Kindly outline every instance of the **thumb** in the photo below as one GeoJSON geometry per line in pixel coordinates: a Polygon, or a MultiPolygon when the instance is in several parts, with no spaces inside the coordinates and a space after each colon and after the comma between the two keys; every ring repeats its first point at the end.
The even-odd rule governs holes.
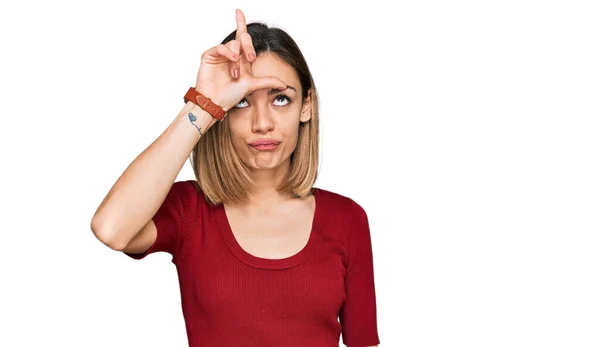
{"type": "Polygon", "coordinates": [[[288,86],[279,79],[275,77],[261,77],[259,78],[253,78],[250,85],[249,93],[256,91],[254,90],[270,88],[271,89],[276,89],[285,90],[288,86]]]}

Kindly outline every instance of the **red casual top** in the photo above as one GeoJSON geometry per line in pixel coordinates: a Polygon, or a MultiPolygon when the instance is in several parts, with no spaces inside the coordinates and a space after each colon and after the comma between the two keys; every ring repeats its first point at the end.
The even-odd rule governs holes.
{"type": "Polygon", "coordinates": [[[182,306],[189,346],[194,347],[214,346],[291,347],[338,347],[341,333],[344,344],[353,347],[379,345],[376,317],[376,305],[371,240],[367,216],[363,208],[351,199],[319,188],[313,188],[316,206],[310,237],[305,247],[294,255],[281,259],[271,259],[256,257],[242,249],[234,237],[222,203],[215,206],[208,203],[195,180],[175,182],[153,219],[157,229],[157,240],[145,254],[124,254],[135,259],[141,259],[154,252],[169,252],[178,272],[182,306]]]}

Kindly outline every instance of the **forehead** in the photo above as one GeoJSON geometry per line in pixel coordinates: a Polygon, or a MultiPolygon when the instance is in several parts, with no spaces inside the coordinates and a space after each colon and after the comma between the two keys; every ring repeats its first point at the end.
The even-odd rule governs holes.
{"type": "Polygon", "coordinates": [[[265,53],[258,56],[256,60],[252,65],[252,73],[254,77],[266,77],[273,76],[278,78],[286,84],[293,86],[299,91],[300,89],[300,82],[295,70],[290,66],[272,53],[265,53]]]}

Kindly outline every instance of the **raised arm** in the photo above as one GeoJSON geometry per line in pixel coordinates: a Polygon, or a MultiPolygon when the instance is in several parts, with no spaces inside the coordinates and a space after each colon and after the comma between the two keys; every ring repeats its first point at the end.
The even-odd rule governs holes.
{"type": "MultiPolygon", "coordinates": [[[[110,248],[131,253],[140,253],[150,248],[156,238],[156,228],[151,219],[164,201],[178,174],[201,136],[215,123],[216,119],[189,100],[166,130],[140,154],[132,162],[121,175],[98,207],[91,220],[91,228],[96,237],[110,248]]],[[[251,74],[250,64],[256,59],[253,44],[246,38],[247,34],[245,19],[242,12],[237,9],[236,13],[237,31],[236,39],[213,47],[203,53],[195,88],[199,92],[227,111],[233,107],[249,93],[262,88],[271,88],[286,89],[285,83],[274,77],[255,78],[251,74]]]]}
{"type": "MultiPolygon", "coordinates": [[[[142,230],[147,234],[157,231],[152,224],[151,219],[162,203],[180,171],[200,137],[214,121],[212,116],[198,106],[188,101],[167,129],[139,155],[130,164],[112,187],[97,209],[91,221],[91,228],[97,238],[111,248],[117,250],[123,250],[136,235],[142,230]],[[194,117],[188,115],[193,113],[194,117]]],[[[153,237],[146,236],[139,239],[145,239],[144,244],[136,246],[140,248],[149,248],[154,241],[153,237]]]]}

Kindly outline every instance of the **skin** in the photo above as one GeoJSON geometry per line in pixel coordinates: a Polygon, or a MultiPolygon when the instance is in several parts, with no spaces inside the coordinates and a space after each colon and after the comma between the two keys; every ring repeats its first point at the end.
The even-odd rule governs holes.
{"type": "Polygon", "coordinates": [[[250,176],[256,184],[256,189],[252,190],[249,206],[281,203],[292,198],[292,195],[281,195],[275,190],[290,167],[290,157],[297,143],[299,124],[310,120],[311,112],[310,91],[303,104],[301,85],[295,70],[272,53],[266,52],[257,57],[251,37],[247,32],[246,20],[242,11],[236,8],[236,39],[225,44],[239,59],[232,61],[230,68],[231,76],[241,82],[248,81],[248,75],[253,80],[272,78],[282,82],[286,89],[260,88],[249,93],[228,111],[229,125],[235,150],[242,160],[250,169],[250,176]],[[259,139],[271,139],[282,141],[274,151],[258,151],[248,146],[248,144],[259,139]]]}
{"type": "Polygon", "coordinates": [[[288,88],[284,90],[270,89],[259,89],[246,95],[239,103],[229,110],[228,122],[235,151],[245,165],[249,167],[252,180],[256,183],[256,188],[252,191],[250,200],[243,204],[224,204],[229,223],[238,243],[247,252],[258,257],[276,259],[288,257],[300,251],[308,241],[315,209],[315,201],[312,195],[301,199],[277,192],[276,188],[289,170],[292,154],[297,144],[300,123],[309,121],[311,116],[311,91],[303,101],[300,82],[294,69],[278,58],[275,54],[267,52],[256,57],[250,37],[247,33],[245,19],[241,10],[236,10],[237,30],[237,43],[231,43],[227,46],[235,53],[240,55],[239,63],[232,66],[231,73],[234,78],[239,78],[240,73],[249,73],[255,78],[274,76],[286,84],[288,88]],[[249,143],[260,139],[273,139],[281,142],[276,149],[269,151],[260,151],[249,146],[249,143]]]}
{"type": "Polygon", "coordinates": [[[284,178],[290,167],[291,155],[297,144],[300,123],[310,120],[310,95],[302,103],[302,89],[294,69],[270,53],[260,55],[252,65],[252,76],[276,76],[289,86],[285,91],[261,89],[247,95],[229,112],[228,120],[235,151],[246,166],[250,167],[250,174],[257,187],[252,193],[250,202],[243,204],[224,204],[229,222],[239,244],[249,253],[262,258],[285,258],[298,252],[308,243],[315,207],[314,196],[299,199],[276,191],[276,187],[284,178]],[[261,151],[248,145],[259,139],[267,139],[281,141],[275,150],[261,151]]]}
{"type": "Polygon", "coordinates": [[[254,76],[276,76],[289,86],[285,91],[261,89],[249,94],[230,111],[229,125],[235,150],[243,162],[250,168],[252,177],[264,187],[273,187],[282,180],[290,166],[290,157],[297,144],[299,127],[300,123],[310,120],[310,94],[306,99],[303,106],[302,90],[294,69],[280,60],[272,53],[260,55],[252,65],[252,72],[254,76]],[[265,139],[281,141],[277,148],[271,151],[259,151],[248,144],[260,139],[265,139]]]}

